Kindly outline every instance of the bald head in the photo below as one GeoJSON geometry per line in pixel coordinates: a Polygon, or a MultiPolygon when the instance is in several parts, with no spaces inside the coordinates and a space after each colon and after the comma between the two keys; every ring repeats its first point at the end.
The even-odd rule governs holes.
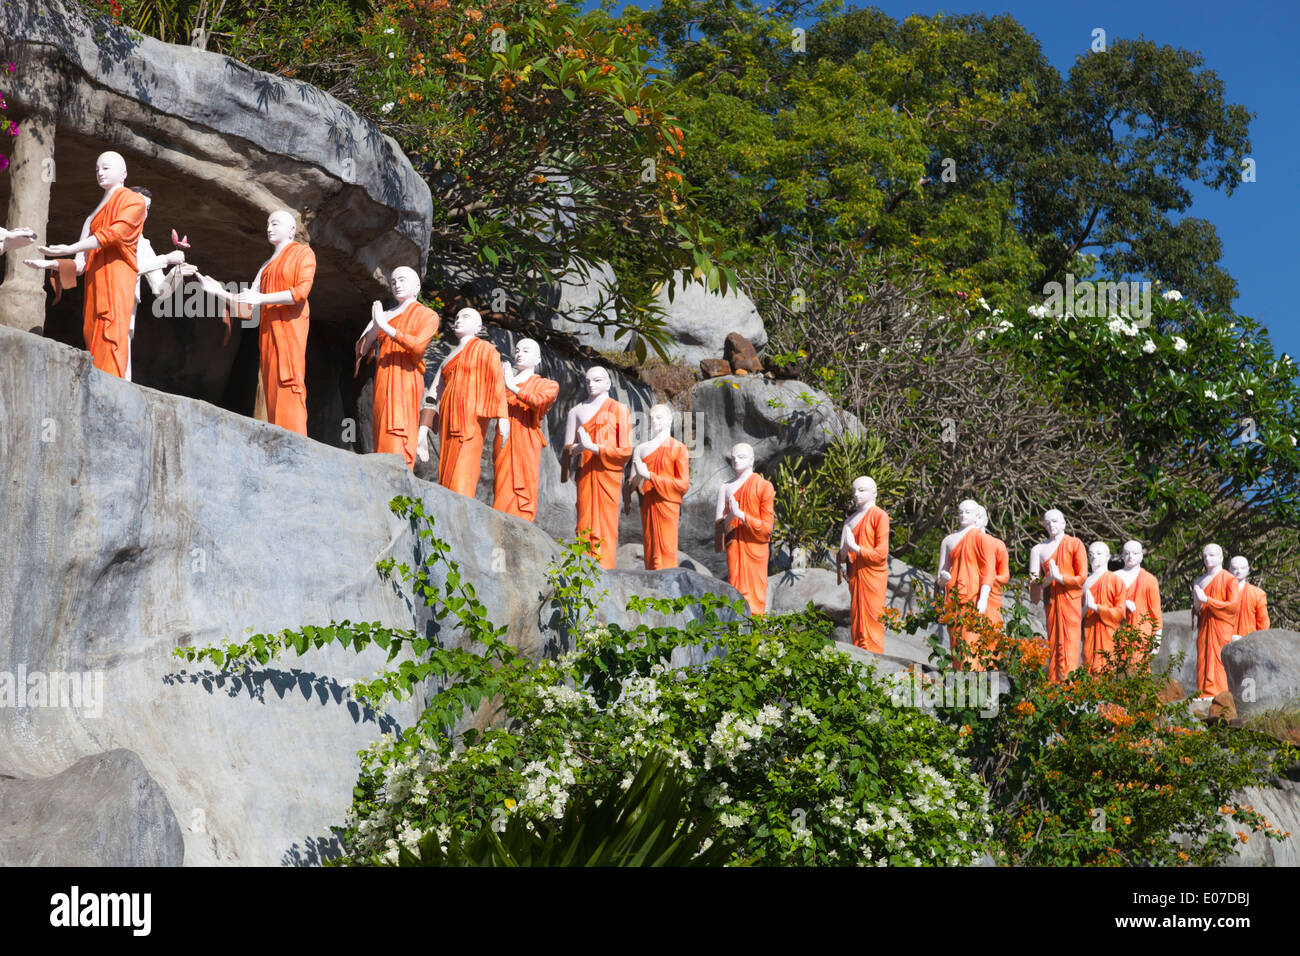
{"type": "Polygon", "coordinates": [[[96,179],[99,186],[104,189],[109,189],[125,184],[127,169],[125,160],[118,152],[108,151],[98,155],[96,162],[96,179]]]}
{"type": "Polygon", "coordinates": [[[1223,552],[1221,547],[1214,543],[1205,545],[1202,552],[1204,565],[1208,569],[1221,568],[1223,561],[1223,552]]]}
{"type": "Polygon", "coordinates": [[[406,302],[412,299],[418,294],[420,286],[419,278],[414,269],[401,265],[393,270],[390,279],[390,286],[395,298],[400,302],[406,302]]]}
{"type": "Polygon", "coordinates": [[[734,470],[738,475],[753,466],[754,460],[754,450],[750,444],[742,442],[733,445],[729,457],[734,470]]]}
{"type": "Polygon", "coordinates": [[[267,239],[274,245],[278,246],[285,242],[289,242],[296,238],[297,224],[295,215],[290,210],[280,209],[269,214],[267,222],[267,239]]]}
{"type": "Polygon", "coordinates": [[[877,495],[877,483],[869,476],[862,475],[854,479],[852,486],[854,502],[858,508],[868,507],[875,503],[877,495]]]}

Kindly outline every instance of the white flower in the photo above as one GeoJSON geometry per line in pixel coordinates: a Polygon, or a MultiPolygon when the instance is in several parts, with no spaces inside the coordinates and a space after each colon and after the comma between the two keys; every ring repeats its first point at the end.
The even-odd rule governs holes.
{"type": "Polygon", "coordinates": [[[1219,398],[1215,389],[1213,388],[1205,388],[1204,393],[1205,397],[1214,400],[1218,400],[1219,398]]]}
{"type": "Polygon", "coordinates": [[[391,52],[390,51],[387,55],[389,59],[394,59],[395,57],[395,53],[391,52]]]}
{"type": "Polygon", "coordinates": [[[1187,351],[1187,342],[1182,338],[1176,335],[1173,340],[1173,346],[1176,351],[1181,353],[1187,351]]]}
{"type": "Polygon", "coordinates": [[[1046,318],[1050,312],[1045,305],[1036,305],[1034,306],[1030,306],[1027,311],[1030,316],[1039,319],[1046,318]]]}
{"type": "Polygon", "coordinates": [[[1169,290],[1161,294],[1162,298],[1168,301],[1178,301],[1183,298],[1182,294],[1177,290],[1169,290]]]}
{"type": "Polygon", "coordinates": [[[395,33],[395,29],[390,27],[382,31],[386,34],[391,35],[395,33]]]}
{"type": "Polygon", "coordinates": [[[1289,437],[1291,445],[1294,447],[1297,445],[1297,439],[1295,435],[1290,435],[1289,437]]]}
{"type": "Polygon", "coordinates": [[[1146,354],[1150,354],[1156,351],[1157,347],[1152,340],[1146,339],[1141,347],[1143,352],[1146,354]]]}
{"type": "Polygon", "coordinates": [[[386,114],[391,112],[395,105],[395,102],[391,101],[384,104],[380,107],[380,112],[386,114]]]}
{"type": "Polygon", "coordinates": [[[1246,395],[1249,396],[1253,396],[1254,394],[1253,389],[1246,389],[1246,395]]]}
{"type": "Polygon", "coordinates": [[[1042,339],[1042,332],[1035,332],[1031,337],[1034,341],[1038,341],[1042,339]]]}
{"type": "Polygon", "coordinates": [[[980,296],[977,301],[980,307],[986,311],[990,311],[990,307],[984,298],[980,296]]]}
{"type": "Polygon", "coordinates": [[[976,340],[981,341],[987,336],[985,330],[981,329],[976,332],[975,336],[976,340]]]}

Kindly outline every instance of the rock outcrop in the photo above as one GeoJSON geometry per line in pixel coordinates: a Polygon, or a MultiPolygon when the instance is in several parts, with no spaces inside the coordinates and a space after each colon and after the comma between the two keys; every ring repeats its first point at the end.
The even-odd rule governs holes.
{"type": "MultiPolygon", "coordinates": [[[[185,863],[193,865],[311,863],[332,852],[329,826],[343,821],[358,768],[357,750],[416,716],[415,700],[375,714],[349,700],[346,684],[372,676],[385,657],[330,648],[235,675],[182,666],[171,650],[332,620],[376,621],[458,641],[450,626],[374,570],[382,557],[414,564],[418,544],[409,525],[390,512],[388,501],[399,494],[420,498],[494,621],[509,624],[508,638],[533,657],[558,640],[544,571],[560,550],[545,531],[414,477],[395,455],[359,456],[190,399],[130,384],[92,369],[86,352],[26,333],[0,327],[0,670],[101,676],[103,692],[99,711],[68,706],[0,707],[0,774],[32,786],[104,751],[131,750],[158,786],[183,830],[185,863]]],[[[621,610],[631,592],[678,594],[693,588],[738,596],[727,584],[680,570],[672,573],[612,572],[603,576],[605,618],[635,624],[621,610]]]]}
{"type": "MultiPolygon", "coordinates": [[[[128,186],[147,186],[155,197],[145,231],[159,252],[169,251],[172,226],[189,235],[189,260],[222,282],[249,282],[271,250],[265,238],[266,215],[277,208],[290,208],[301,216],[318,260],[307,361],[310,435],[336,445],[353,399],[351,342],[368,319],[371,301],[384,295],[386,273],[401,264],[423,271],[430,238],[431,194],[395,141],[338,101],[309,84],[257,71],[226,56],[144,37],[65,0],[6,0],[0,7],[0,32],[17,67],[16,82],[5,85],[10,115],[22,125],[10,174],[0,178],[0,209],[8,208],[5,221],[35,228],[42,241],[72,242],[101,196],[93,175],[95,156],[106,149],[119,151],[128,162],[128,186]]],[[[196,316],[204,302],[192,280],[180,299],[155,303],[146,286],[138,313],[133,362],[136,381],[252,415],[257,385],[256,335],[234,328],[226,346],[219,313],[196,316]]],[[[11,255],[0,295],[0,325],[44,329],[47,336],[82,346],[80,289],[46,311],[40,276],[11,255]]]]}
{"type": "MultiPolygon", "coordinates": [[[[151,778],[137,754],[119,749],[83,758],[63,772],[36,780],[0,778],[0,866],[179,866],[185,860],[181,826],[159,785],[151,778]]],[[[202,829],[202,814],[192,817],[192,826],[202,829]]]]}
{"type": "Polygon", "coordinates": [[[1223,648],[1222,659],[1239,715],[1245,719],[1269,711],[1284,710],[1300,711],[1300,633],[1280,628],[1251,633],[1223,648]]]}
{"type": "Polygon", "coordinates": [[[696,367],[701,360],[722,357],[726,338],[730,333],[738,333],[760,350],[766,343],[767,335],[763,322],[754,303],[742,290],[732,287],[725,296],[710,291],[702,281],[683,282],[680,274],[673,278],[671,301],[667,285],[656,295],[655,306],[663,310],[664,323],[673,345],[670,351],[677,360],[691,367],[696,367]]]}

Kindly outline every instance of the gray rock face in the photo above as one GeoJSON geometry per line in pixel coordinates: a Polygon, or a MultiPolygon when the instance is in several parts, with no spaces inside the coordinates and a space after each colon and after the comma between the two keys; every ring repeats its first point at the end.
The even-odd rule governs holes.
{"type": "Polygon", "coordinates": [[[1300,709],[1300,633],[1280,628],[1255,632],[1229,644],[1222,652],[1222,659],[1227,676],[1229,688],[1233,693],[1239,716],[1247,718],[1267,711],[1281,709],[1300,709]]]}
{"type": "Polygon", "coordinates": [[[725,297],[709,290],[703,282],[695,281],[684,284],[680,274],[673,279],[671,302],[667,286],[656,295],[655,304],[664,311],[664,322],[674,344],[670,351],[680,361],[694,368],[702,359],[722,358],[724,341],[729,333],[738,332],[760,350],[767,342],[765,327],[754,303],[742,290],[732,288],[725,297]]]}
{"type": "Polygon", "coordinates": [[[556,331],[567,334],[583,345],[598,351],[625,351],[630,339],[626,334],[616,341],[612,327],[602,331],[593,323],[602,319],[612,322],[618,316],[613,304],[613,296],[617,286],[617,280],[611,266],[606,261],[573,268],[562,279],[555,289],[557,301],[548,321],[549,326],[556,331]]]}
{"type": "MultiPolygon", "coordinates": [[[[170,651],[333,620],[375,621],[459,641],[449,622],[439,623],[406,589],[379,578],[374,562],[387,556],[414,565],[419,542],[387,504],[397,494],[420,498],[492,617],[524,652],[537,657],[558,638],[545,609],[549,589],[544,570],[560,551],[546,531],[415,478],[395,456],[359,456],[204,404],[121,381],[91,368],[88,353],[19,331],[0,330],[0,671],[82,675],[102,680],[101,706],[0,706],[0,775],[31,781],[59,774],[84,758],[121,748],[136,753],[182,825],[186,864],[312,863],[331,852],[330,826],[344,819],[358,767],[356,750],[415,718],[412,700],[378,714],[358,707],[347,695],[346,684],[373,676],[384,656],[327,649],[236,675],[183,667],[170,651]]],[[[730,588],[681,570],[627,578],[646,589],[730,588]]],[[[633,625],[619,609],[628,590],[612,574],[606,614],[633,625]]]]}
{"type": "Polygon", "coordinates": [[[180,826],[161,788],[152,778],[137,755],[127,750],[118,749],[83,758],[57,775],[34,780],[0,779],[0,866],[180,866],[185,854],[180,826]]]}
{"type": "Polygon", "coordinates": [[[1234,795],[1263,814],[1273,826],[1284,832],[1290,832],[1292,836],[1280,842],[1267,839],[1261,834],[1251,832],[1243,825],[1225,821],[1224,828],[1229,833],[1246,832],[1248,836],[1247,844],[1238,843],[1234,855],[1225,862],[1225,866],[1278,866],[1293,867],[1300,866],[1300,782],[1278,778],[1273,781],[1273,786],[1262,788],[1247,788],[1234,795]]]}
{"type": "Polygon", "coordinates": [[[1171,664],[1174,656],[1180,653],[1184,656],[1181,666],[1171,672],[1170,676],[1180,682],[1186,695],[1190,697],[1196,695],[1197,681],[1197,667],[1196,630],[1192,625],[1190,609],[1162,613],[1163,632],[1160,646],[1152,660],[1152,673],[1159,673],[1171,664]]]}

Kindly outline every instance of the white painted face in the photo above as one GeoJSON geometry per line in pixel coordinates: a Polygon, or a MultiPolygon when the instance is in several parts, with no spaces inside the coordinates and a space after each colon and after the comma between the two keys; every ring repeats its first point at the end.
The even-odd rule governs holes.
{"type": "Polygon", "coordinates": [[[967,500],[960,503],[958,507],[958,520],[960,528],[966,528],[976,524],[978,519],[979,509],[979,505],[972,500],[967,500]]]}
{"type": "Polygon", "coordinates": [[[610,385],[609,373],[603,367],[593,367],[586,372],[586,380],[588,397],[593,399],[605,394],[609,391],[610,385]]]}
{"type": "Polygon", "coordinates": [[[731,460],[734,471],[738,476],[753,466],[754,458],[754,452],[751,446],[745,443],[738,443],[732,448],[731,460]]]}
{"type": "Polygon", "coordinates": [[[418,295],[420,286],[419,278],[413,269],[406,267],[399,267],[393,271],[390,281],[390,287],[395,298],[399,301],[405,301],[418,295]]]}
{"type": "Polygon", "coordinates": [[[540,363],[540,348],[537,342],[531,339],[526,338],[518,341],[515,346],[514,353],[514,367],[521,371],[525,369],[534,370],[540,363]]]}
{"type": "Polygon", "coordinates": [[[1207,570],[1213,570],[1221,567],[1223,559],[1222,549],[1216,544],[1209,544],[1203,548],[1203,559],[1204,565],[1207,570]]]}
{"type": "Polygon", "coordinates": [[[1065,520],[1063,514],[1054,509],[1045,513],[1043,521],[1044,526],[1049,536],[1054,537],[1064,532],[1065,526],[1065,520]]]}
{"type": "Polygon", "coordinates": [[[1124,569],[1130,570],[1140,567],[1144,556],[1143,548],[1139,542],[1132,540],[1125,543],[1123,550],[1124,569]]]}
{"type": "Polygon", "coordinates": [[[296,227],[292,215],[284,211],[275,211],[268,217],[266,233],[268,241],[273,245],[278,245],[283,242],[292,240],[296,233],[296,227]]]}
{"type": "Polygon", "coordinates": [[[976,522],[977,526],[980,530],[986,530],[989,522],[987,510],[983,506],[978,507],[976,522]]]}
{"type": "Polygon", "coordinates": [[[876,483],[868,476],[860,476],[854,480],[852,487],[854,503],[858,509],[868,506],[875,498],[877,491],[876,483]]]}
{"type": "Polygon", "coordinates": [[[98,155],[96,162],[96,180],[101,190],[121,185],[125,182],[127,171],[124,158],[116,152],[109,151],[98,155]]]}
{"type": "Polygon", "coordinates": [[[482,322],[480,314],[472,308],[464,308],[458,312],[453,325],[453,332],[459,337],[477,335],[482,328],[482,322]]]}
{"type": "Polygon", "coordinates": [[[657,436],[669,432],[671,428],[673,416],[671,408],[662,404],[657,404],[651,409],[650,418],[653,434],[657,436]]]}
{"type": "Polygon", "coordinates": [[[1247,580],[1250,572],[1250,568],[1247,559],[1243,556],[1234,556],[1229,563],[1229,570],[1237,580],[1243,582],[1247,580]]]}
{"type": "Polygon", "coordinates": [[[1091,571],[1096,572],[1106,569],[1110,554],[1109,547],[1105,544],[1101,542],[1095,542],[1089,546],[1088,553],[1091,571]]]}

